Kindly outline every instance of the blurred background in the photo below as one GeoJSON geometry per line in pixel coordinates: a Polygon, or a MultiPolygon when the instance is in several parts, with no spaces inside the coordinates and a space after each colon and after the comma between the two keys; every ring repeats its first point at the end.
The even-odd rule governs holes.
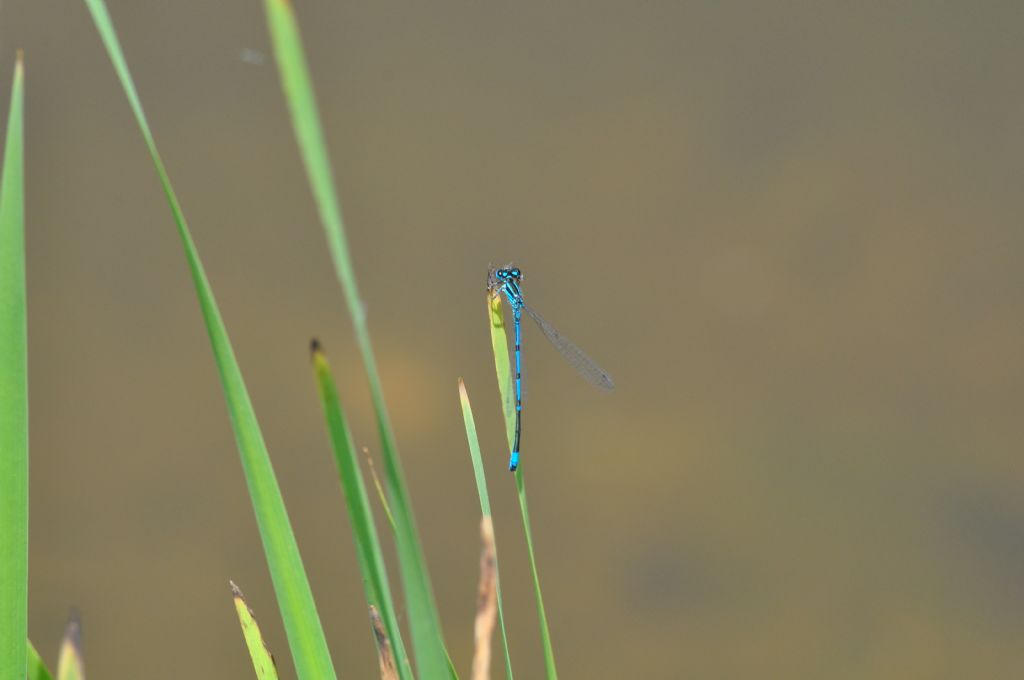
{"type": "MultiPolygon", "coordinates": [[[[694,677],[962,678],[1024,676],[1024,317],[1024,197],[1024,98],[1020,3],[499,3],[474,1],[419,4],[300,2],[298,8],[385,387],[452,656],[463,673],[469,666],[478,562],[478,504],[457,398],[457,377],[466,378],[487,459],[515,669],[522,678],[541,677],[543,668],[524,542],[504,442],[484,305],[486,265],[513,260],[524,268],[527,300],[615,376],[617,390],[605,395],[579,379],[531,325],[525,328],[524,462],[542,581],[560,671],[565,678],[694,677]]],[[[286,677],[294,677],[216,372],[170,214],[119,85],[83,4],[7,0],[0,5],[0,105],[5,113],[16,48],[26,52],[31,411],[30,635],[51,664],[70,605],[82,611],[87,669],[98,678],[252,677],[227,585],[232,578],[246,591],[286,677]]],[[[259,2],[113,2],[109,3],[148,114],[218,297],[267,440],[341,677],[374,678],[376,663],[353,547],[308,362],[308,340],[320,336],[333,362],[359,445],[379,453],[364,373],[289,127],[259,2]]]]}

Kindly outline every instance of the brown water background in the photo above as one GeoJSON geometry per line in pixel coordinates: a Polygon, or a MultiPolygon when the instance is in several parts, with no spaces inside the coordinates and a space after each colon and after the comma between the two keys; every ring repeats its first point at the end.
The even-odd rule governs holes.
{"type": "MultiPolygon", "coordinates": [[[[488,465],[515,668],[521,678],[541,677],[542,665],[524,544],[504,447],[482,297],[486,265],[514,259],[525,269],[528,300],[615,376],[617,391],[602,395],[572,374],[533,326],[525,329],[527,388],[523,453],[541,575],[560,669],[564,678],[947,678],[1024,676],[1024,197],[1024,6],[1019,3],[876,3],[474,2],[297,3],[363,294],[451,654],[463,673],[468,669],[478,556],[478,509],[455,383],[463,375],[475,405],[488,465]]],[[[226,583],[233,578],[249,595],[286,677],[294,677],[215,369],[175,230],[130,111],[83,4],[4,0],[0,6],[0,104],[5,112],[15,48],[26,50],[31,419],[30,635],[51,664],[69,606],[81,610],[89,675],[99,678],[252,678],[226,583]]],[[[291,134],[259,2],[121,2],[109,3],[131,67],[220,304],[269,446],[341,678],[371,678],[377,668],[352,543],[308,365],[307,340],[319,335],[333,360],[358,443],[378,451],[362,366],[291,134]]]]}

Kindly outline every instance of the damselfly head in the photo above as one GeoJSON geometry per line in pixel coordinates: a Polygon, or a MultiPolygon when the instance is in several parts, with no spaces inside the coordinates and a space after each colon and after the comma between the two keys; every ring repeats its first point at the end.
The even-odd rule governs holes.
{"type": "Polygon", "coordinates": [[[510,280],[520,280],[522,277],[522,273],[520,269],[510,264],[496,270],[495,275],[498,279],[503,281],[510,280]]]}
{"type": "Polygon", "coordinates": [[[488,289],[494,291],[501,288],[507,281],[518,281],[522,279],[522,273],[521,269],[511,264],[497,268],[490,266],[488,272],[488,289]]]}

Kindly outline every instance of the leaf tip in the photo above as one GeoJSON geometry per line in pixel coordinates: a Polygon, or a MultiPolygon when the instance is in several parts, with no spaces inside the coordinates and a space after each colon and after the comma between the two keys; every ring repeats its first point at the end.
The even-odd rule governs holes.
{"type": "Polygon", "coordinates": [[[255,614],[249,605],[241,589],[232,580],[228,580],[232,591],[233,600],[235,601],[236,607],[245,607],[251,617],[255,618],[255,614]]]}
{"type": "Polygon", "coordinates": [[[69,614],[68,622],[65,631],[65,642],[71,645],[80,655],[81,649],[81,621],[79,612],[77,608],[72,608],[69,614]]]}
{"type": "Polygon", "coordinates": [[[81,639],[81,625],[78,610],[72,607],[62,641],[59,655],[57,677],[62,678],[84,678],[84,666],[81,639]]]}
{"type": "Polygon", "coordinates": [[[310,354],[310,359],[317,371],[322,373],[328,370],[329,367],[322,343],[315,337],[310,340],[309,348],[310,354]]]}
{"type": "Polygon", "coordinates": [[[374,605],[369,605],[369,611],[370,619],[378,651],[380,672],[382,680],[397,680],[398,676],[396,663],[389,639],[380,616],[377,609],[374,605]]]}

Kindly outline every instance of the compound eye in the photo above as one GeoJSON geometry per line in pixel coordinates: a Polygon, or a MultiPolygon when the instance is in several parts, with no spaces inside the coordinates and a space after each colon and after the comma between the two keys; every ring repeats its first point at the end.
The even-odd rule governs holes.
{"type": "Polygon", "coordinates": [[[507,278],[507,272],[504,270],[497,270],[496,273],[496,277],[499,279],[503,279],[507,278]]]}
{"type": "Polygon", "coordinates": [[[518,278],[521,276],[521,272],[519,268],[514,268],[510,270],[511,277],[512,276],[518,278]]]}

